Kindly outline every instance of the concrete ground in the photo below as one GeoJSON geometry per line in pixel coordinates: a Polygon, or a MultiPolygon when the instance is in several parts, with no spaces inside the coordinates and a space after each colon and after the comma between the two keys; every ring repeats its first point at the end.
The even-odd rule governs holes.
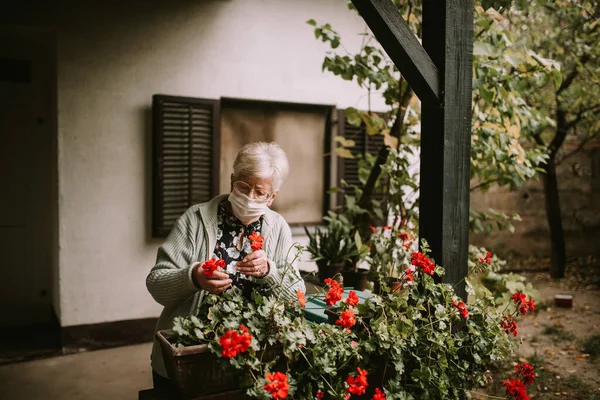
{"type": "Polygon", "coordinates": [[[152,388],[152,383],[150,363],[151,342],[137,345],[94,351],[5,365],[0,366],[0,400],[104,400],[137,399],[138,390],[152,388]]]}

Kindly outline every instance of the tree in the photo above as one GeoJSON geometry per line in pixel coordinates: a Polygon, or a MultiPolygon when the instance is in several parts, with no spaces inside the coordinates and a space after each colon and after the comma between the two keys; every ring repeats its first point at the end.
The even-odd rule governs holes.
{"type": "Polygon", "coordinates": [[[590,0],[538,0],[536,4],[513,10],[510,16],[516,33],[539,54],[560,64],[560,75],[534,88],[524,88],[528,104],[540,110],[546,122],[538,127],[537,131],[531,137],[537,145],[546,147],[549,157],[543,168],[545,172],[542,176],[545,198],[546,213],[551,237],[551,274],[555,279],[564,277],[566,261],[566,249],[558,189],[557,168],[560,164],[583,149],[586,144],[600,136],[600,121],[597,117],[600,107],[600,17],[600,2],[590,0]],[[568,152],[561,149],[568,135],[578,141],[575,150],[568,152]]]}
{"type": "MultiPolygon", "coordinates": [[[[519,89],[533,86],[539,81],[544,82],[557,72],[555,64],[532,52],[514,39],[507,19],[493,8],[485,10],[476,2],[475,19],[473,109],[471,151],[471,175],[474,181],[472,190],[486,190],[494,184],[514,189],[535,176],[546,157],[545,148],[538,146],[522,147],[530,135],[537,131],[544,117],[521,96],[519,89]]],[[[371,208],[377,210],[380,204],[372,201],[372,193],[379,186],[384,186],[391,180],[396,191],[392,194],[394,201],[387,203],[389,208],[380,212],[404,221],[419,217],[405,202],[405,189],[418,187],[417,176],[410,173],[407,155],[415,151],[420,142],[419,124],[419,103],[405,80],[378,44],[376,39],[369,31],[365,31],[362,46],[358,53],[352,54],[345,50],[338,34],[329,24],[320,25],[310,19],[309,24],[315,27],[315,36],[330,46],[323,63],[323,68],[346,80],[353,80],[371,95],[376,93],[384,98],[389,110],[383,117],[368,110],[363,112],[350,107],[345,113],[349,123],[356,125],[365,124],[368,134],[383,134],[386,144],[376,158],[362,160],[368,172],[363,175],[362,185],[346,194],[346,204],[358,232],[363,240],[369,236],[369,224],[372,216],[365,210],[371,208]],[[396,168],[384,168],[390,160],[396,168]]],[[[421,31],[422,0],[395,0],[398,10],[418,37],[421,31]]],[[[352,152],[353,142],[340,138],[337,154],[343,157],[356,157],[352,152]]],[[[482,229],[482,213],[474,212],[473,229],[482,229]]],[[[506,221],[498,221],[499,225],[504,226],[506,221]]],[[[512,217],[500,216],[505,220],[512,217]]],[[[411,206],[419,206],[417,201],[411,206]]]]}

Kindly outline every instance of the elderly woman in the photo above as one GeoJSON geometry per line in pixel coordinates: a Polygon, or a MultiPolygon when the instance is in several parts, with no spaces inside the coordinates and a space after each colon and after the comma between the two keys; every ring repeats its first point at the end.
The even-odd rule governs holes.
{"type": "MultiPolygon", "coordinates": [[[[237,289],[231,285],[238,283],[240,279],[251,282],[260,290],[290,299],[295,298],[298,289],[305,291],[305,287],[296,267],[289,265],[292,243],[291,231],[283,217],[269,209],[276,197],[289,169],[288,161],[284,152],[277,144],[259,142],[246,145],[239,152],[234,162],[230,194],[217,196],[208,202],[192,206],[177,221],[163,245],[159,248],[156,263],[148,275],[146,282],[149,292],[157,302],[164,306],[156,330],[171,329],[174,317],[195,315],[206,293],[217,294],[237,289]],[[225,270],[216,271],[209,277],[202,272],[201,263],[212,258],[223,259],[226,266],[225,270]],[[262,249],[253,251],[250,243],[257,233],[264,238],[262,249]]],[[[152,352],[152,367],[156,387],[168,384],[166,372],[160,347],[155,340],[152,352]]]]}

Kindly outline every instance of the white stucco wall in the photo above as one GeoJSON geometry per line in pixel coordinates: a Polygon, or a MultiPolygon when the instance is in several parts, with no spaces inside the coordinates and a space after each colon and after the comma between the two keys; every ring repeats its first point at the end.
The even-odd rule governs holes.
{"type": "MultiPolygon", "coordinates": [[[[326,45],[315,40],[312,29],[304,22],[311,18],[330,23],[338,30],[349,50],[359,48],[364,22],[353,12],[348,10],[345,0],[236,0],[171,2],[157,0],[141,2],[82,2],[57,10],[58,49],[59,274],[61,325],[66,326],[159,316],[160,308],[146,291],[145,278],[154,261],[160,240],[150,238],[151,98],[154,93],[212,98],[233,97],[366,107],[366,95],[354,84],[320,71],[326,45]]],[[[373,109],[384,109],[382,102],[372,98],[373,109]]]]}

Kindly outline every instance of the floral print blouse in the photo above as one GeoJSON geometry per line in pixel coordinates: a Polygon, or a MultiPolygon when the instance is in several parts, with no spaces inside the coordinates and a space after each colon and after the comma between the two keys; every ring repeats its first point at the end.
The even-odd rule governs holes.
{"type": "Polygon", "coordinates": [[[215,257],[225,261],[227,271],[234,282],[234,286],[241,287],[237,284],[240,278],[244,279],[245,275],[238,273],[235,267],[237,262],[241,260],[252,252],[251,245],[251,241],[248,237],[254,232],[260,233],[262,226],[262,217],[258,220],[246,226],[243,225],[240,220],[233,215],[227,200],[220,203],[218,211],[217,220],[218,224],[215,249],[213,253],[215,257]]]}

